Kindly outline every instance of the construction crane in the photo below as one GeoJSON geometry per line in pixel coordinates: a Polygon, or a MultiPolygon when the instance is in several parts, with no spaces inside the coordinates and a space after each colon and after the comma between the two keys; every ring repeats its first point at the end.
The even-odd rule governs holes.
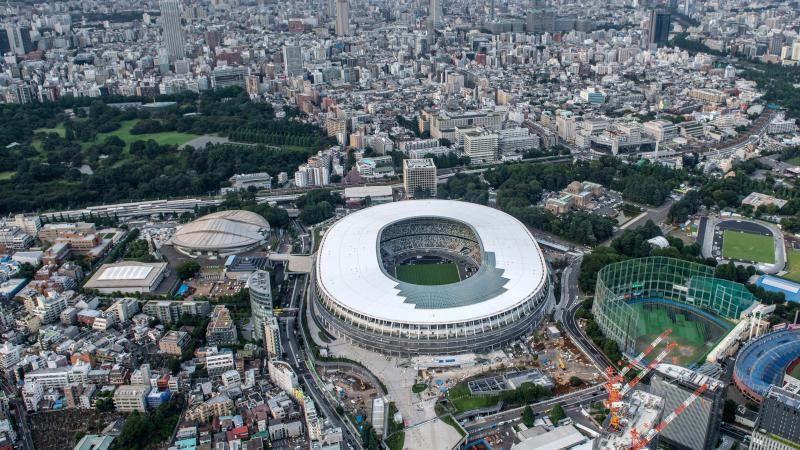
{"type": "Polygon", "coordinates": [[[609,395],[604,405],[610,410],[611,415],[609,427],[612,431],[617,430],[619,425],[619,411],[622,405],[621,400],[622,396],[620,392],[620,388],[625,379],[625,375],[635,366],[641,363],[644,357],[650,353],[671,334],[672,330],[668,328],[658,336],[624,368],[618,374],[614,368],[609,366],[606,370],[608,380],[604,386],[609,395]]]}
{"type": "Polygon", "coordinates": [[[623,386],[619,396],[622,397],[634,387],[657,365],[678,345],[676,342],[670,342],[660,353],[629,382],[623,386]]]}
{"type": "Polygon", "coordinates": [[[654,427],[649,429],[649,431],[641,436],[635,428],[631,430],[632,444],[629,450],[640,450],[645,448],[652,440],[656,436],[682,413],[708,389],[708,384],[703,384],[697,389],[680,405],[672,412],[660,423],[654,427]]]}
{"type": "Polygon", "coordinates": [[[633,367],[641,363],[644,357],[650,353],[662,342],[672,333],[672,329],[667,329],[658,336],[644,349],[634,358],[630,360],[629,364],[620,371],[620,375],[624,377],[633,367]]]}

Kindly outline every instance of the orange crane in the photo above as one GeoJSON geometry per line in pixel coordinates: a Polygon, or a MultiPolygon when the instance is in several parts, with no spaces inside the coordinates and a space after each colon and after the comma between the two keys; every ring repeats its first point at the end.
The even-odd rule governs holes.
{"type": "Polygon", "coordinates": [[[608,398],[604,405],[609,409],[611,414],[610,425],[610,430],[614,431],[618,429],[619,423],[619,411],[621,407],[621,400],[620,387],[624,381],[624,377],[633,367],[637,365],[662,342],[671,334],[672,330],[668,328],[658,336],[641,352],[628,363],[618,374],[613,367],[608,367],[606,370],[608,380],[604,386],[608,393],[608,398]]]}
{"type": "Polygon", "coordinates": [[[672,333],[672,329],[667,329],[658,336],[644,349],[634,358],[628,364],[620,373],[623,377],[627,374],[627,372],[642,361],[644,357],[650,353],[662,342],[672,333]]]}
{"type": "Polygon", "coordinates": [[[703,384],[697,389],[660,423],[654,427],[649,429],[649,431],[641,436],[635,428],[631,430],[632,444],[629,450],[640,450],[645,448],[651,441],[657,435],[683,412],[708,389],[708,384],[703,384]]]}
{"type": "Polygon", "coordinates": [[[670,342],[660,353],[629,382],[623,386],[620,395],[622,397],[634,387],[657,365],[678,345],[676,342],[670,342]]]}

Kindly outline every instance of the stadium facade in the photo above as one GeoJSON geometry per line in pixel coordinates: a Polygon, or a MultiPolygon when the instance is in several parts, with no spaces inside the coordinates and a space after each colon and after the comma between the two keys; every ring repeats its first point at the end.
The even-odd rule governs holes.
{"type": "Polygon", "coordinates": [[[745,396],[760,403],[772,385],[781,386],[788,367],[800,357],[800,326],[793,326],[784,329],[771,332],[749,342],[739,351],[734,368],[733,379],[735,385],[745,396]]]}
{"type": "Polygon", "coordinates": [[[521,222],[498,210],[475,204],[445,200],[413,200],[370,207],[345,217],[329,228],[322,238],[313,270],[313,317],[318,324],[337,337],[376,352],[397,355],[441,355],[486,351],[497,348],[531,331],[541,320],[554,301],[546,262],[535,239],[521,222]],[[402,281],[395,277],[397,266],[429,259],[458,266],[459,281],[432,286],[402,281]]]}
{"type": "Polygon", "coordinates": [[[642,349],[652,338],[647,333],[658,334],[671,327],[673,331],[671,338],[682,338],[676,329],[682,325],[695,336],[685,339],[699,344],[695,351],[687,350],[693,363],[699,361],[711,350],[710,346],[715,344],[731,331],[733,324],[756,301],[751,293],[741,284],[726,280],[714,278],[714,269],[708,266],[668,257],[648,257],[611,264],[601,269],[598,273],[592,310],[595,320],[606,337],[616,342],[623,353],[633,354],[642,349]],[[660,329],[649,329],[655,325],[647,320],[651,316],[663,318],[664,324],[656,324],[660,329]],[[673,322],[677,317],[683,324],[673,322]]]}

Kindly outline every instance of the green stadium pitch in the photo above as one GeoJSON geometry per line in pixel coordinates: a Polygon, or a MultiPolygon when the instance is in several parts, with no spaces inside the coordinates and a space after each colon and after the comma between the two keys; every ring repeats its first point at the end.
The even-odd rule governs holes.
{"type": "Polygon", "coordinates": [[[401,265],[396,267],[396,277],[401,281],[413,284],[422,285],[441,285],[453,283],[460,281],[458,269],[457,265],[452,263],[444,263],[440,264],[421,264],[401,265]]]}
{"type": "Polygon", "coordinates": [[[723,258],[744,261],[749,261],[772,264],[775,262],[774,245],[773,237],[769,236],[730,230],[725,230],[723,234],[722,251],[723,258]]]}
{"type": "MultiPolygon", "coordinates": [[[[694,364],[702,364],[704,358],[729,331],[718,324],[689,311],[678,308],[666,307],[645,303],[631,305],[640,315],[640,320],[638,324],[636,347],[637,353],[645,348],[661,333],[668,328],[673,330],[668,339],[675,342],[679,345],[665,358],[664,362],[679,365],[685,367],[690,367],[694,364]]],[[[650,354],[649,358],[655,357],[667,343],[662,343],[650,354]]]]}

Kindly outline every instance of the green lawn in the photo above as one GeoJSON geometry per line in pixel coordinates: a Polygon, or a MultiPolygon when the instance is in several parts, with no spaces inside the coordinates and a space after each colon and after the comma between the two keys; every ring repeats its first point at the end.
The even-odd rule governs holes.
{"type": "Polygon", "coordinates": [[[726,230],[723,234],[723,245],[722,254],[724,258],[745,261],[751,261],[771,264],[775,262],[774,247],[774,237],[730,230],[726,230]]]}
{"type": "Polygon", "coordinates": [[[390,450],[404,450],[404,443],[405,437],[403,431],[400,431],[393,434],[388,438],[386,440],[386,444],[390,450]]]}
{"type": "Polygon", "coordinates": [[[495,396],[475,396],[470,393],[466,383],[460,383],[447,392],[447,396],[456,412],[457,413],[488,407],[495,405],[500,400],[495,396]]]}
{"type": "Polygon", "coordinates": [[[790,375],[795,378],[796,378],[800,379],[800,364],[799,364],[795,366],[789,374],[790,375]]]}
{"type": "MultiPolygon", "coordinates": [[[[164,132],[145,134],[131,134],[131,130],[138,121],[137,119],[120,122],[120,128],[112,132],[106,133],[98,133],[94,142],[84,142],[81,144],[84,149],[89,147],[95,143],[102,143],[107,137],[116,136],[124,141],[127,149],[131,143],[140,140],[146,141],[151,139],[162,145],[181,145],[198,137],[197,135],[179,132],[164,132]]],[[[38,128],[34,133],[44,133],[53,132],[58,134],[62,137],[66,136],[64,124],[60,124],[53,128],[38,128]]],[[[39,139],[34,139],[33,144],[36,149],[41,150],[41,144],[39,139]]]]}
{"type": "Polygon", "coordinates": [[[445,263],[443,264],[427,264],[405,265],[398,266],[396,269],[397,278],[402,281],[414,284],[423,285],[440,285],[453,283],[459,281],[458,267],[452,263],[445,263]]]}
{"type": "Polygon", "coordinates": [[[783,277],[788,279],[794,281],[800,282],[800,251],[790,250],[786,254],[788,263],[787,272],[783,277]]]}
{"type": "Polygon", "coordinates": [[[65,128],[63,124],[63,123],[51,128],[41,128],[34,130],[34,133],[57,133],[62,139],[65,135],[65,128]]]}
{"type": "Polygon", "coordinates": [[[180,145],[198,137],[197,135],[178,132],[165,132],[146,134],[131,134],[131,130],[138,120],[121,121],[120,128],[110,133],[101,133],[96,136],[95,142],[101,143],[108,137],[113,136],[117,136],[125,142],[127,147],[133,142],[140,140],[147,141],[152,139],[161,145],[180,145]]]}
{"type": "Polygon", "coordinates": [[[7,171],[5,172],[0,172],[0,180],[8,180],[12,178],[17,173],[14,171],[7,171]]]}
{"type": "Polygon", "coordinates": [[[796,156],[784,161],[785,163],[797,166],[800,166],[800,156],[796,156]]]}

